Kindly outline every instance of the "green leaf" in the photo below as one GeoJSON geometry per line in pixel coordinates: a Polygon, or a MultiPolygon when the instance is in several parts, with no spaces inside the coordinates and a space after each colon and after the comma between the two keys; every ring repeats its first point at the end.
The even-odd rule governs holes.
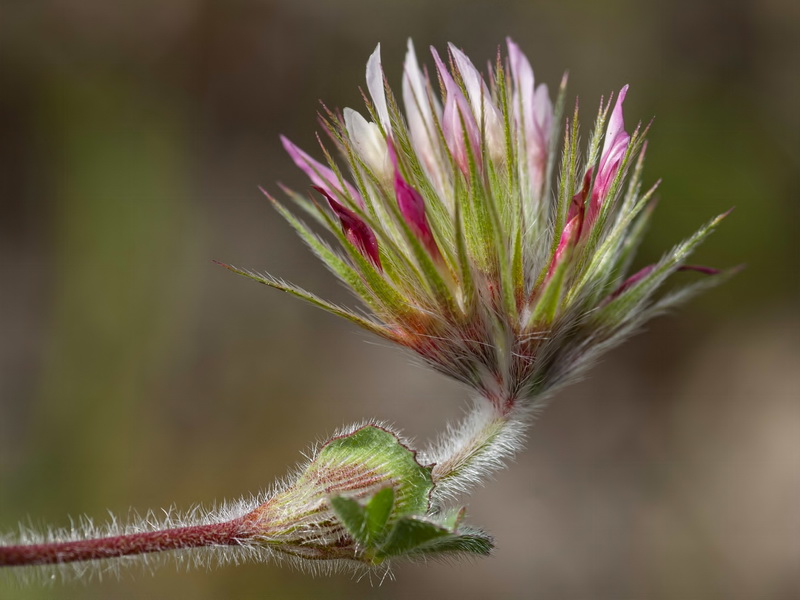
{"type": "Polygon", "coordinates": [[[380,549],[378,556],[383,557],[388,557],[406,555],[439,538],[451,535],[450,531],[445,528],[415,516],[409,516],[398,520],[385,543],[380,549]]]}
{"type": "Polygon", "coordinates": [[[395,496],[393,487],[386,487],[375,494],[366,506],[366,525],[369,541],[379,541],[384,537],[385,529],[393,510],[395,502],[395,496]]]}
{"type": "Polygon", "coordinates": [[[331,505],[336,515],[354,540],[371,550],[386,537],[391,516],[395,507],[395,497],[394,490],[390,485],[376,492],[365,505],[353,498],[344,496],[335,496],[330,499],[331,505]]]}
{"type": "Polygon", "coordinates": [[[361,544],[367,545],[369,538],[369,531],[367,525],[367,518],[366,509],[356,500],[348,497],[340,496],[335,496],[330,499],[331,505],[336,515],[354,540],[361,544]]]}
{"type": "Polygon", "coordinates": [[[473,554],[485,556],[489,555],[494,546],[492,537],[485,533],[479,530],[470,528],[462,528],[457,535],[453,534],[437,538],[419,548],[417,553],[426,555],[435,554],[473,554]]]}
{"type": "Polygon", "coordinates": [[[385,544],[381,546],[376,556],[382,559],[386,558],[404,556],[410,557],[449,553],[463,553],[488,555],[493,547],[493,542],[491,537],[481,531],[469,528],[464,528],[457,530],[446,527],[422,518],[412,516],[403,518],[399,520],[390,534],[385,544]]]}

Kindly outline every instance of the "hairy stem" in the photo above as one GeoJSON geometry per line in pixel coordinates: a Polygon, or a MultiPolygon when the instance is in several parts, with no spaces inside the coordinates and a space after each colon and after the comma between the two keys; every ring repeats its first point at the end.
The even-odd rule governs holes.
{"type": "Polygon", "coordinates": [[[214,546],[234,546],[239,545],[243,535],[247,536],[243,519],[235,519],[226,522],[136,533],[131,534],[91,539],[22,545],[0,546],[0,566],[22,566],[55,564],[111,558],[181,549],[214,546]]]}
{"type": "Polygon", "coordinates": [[[528,420],[524,410],[490,401],[484,398],[476,398],[470,412],[458,426],[449,426],[434,445],[424,453],[424,460],[435,464],[432,473],[435,485],[433,493],[433,502],[438,503],[453,499],[481,482],[492,473],[504,467],[506,461],[522,448],[528,420]]]}

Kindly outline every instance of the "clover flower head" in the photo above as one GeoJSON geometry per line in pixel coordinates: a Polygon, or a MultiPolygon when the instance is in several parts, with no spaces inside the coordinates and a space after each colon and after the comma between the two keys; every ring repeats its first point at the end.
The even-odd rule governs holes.
{"type": "Polygon", "coordinates": [[[506,51],[484,76],[461,50],[450,44],[445,60],[432,48],[433,70],[422,70],[410,40],[402,78],[402,108],[383,75],[379,47],[368,59],[366,112],[325,110],[321,120],[341,158],[338,162],[322,143],[323,162],[282,137],[285,150],[310,180],[308,195],[285,190],[298,209],[313,221],[308,225],[269,193],[264,192],[320,259],[365,304],[366,315],[343,308],[274,277],[228,267],[257,281],[291,293],[419,354],[429,365],[474,389],[473,410],[457,426],[449,426],[432,447],[417,451],[394,430],[375,422],[346,429],[320,446],[296,473],[264,495],[194,522],[183,522],[96,537],[92,531],[0,545],[0,566],[62,565],[87,561],[171,551],[206,551],[224,561],[283,559],[314,569],[388,569],[393,560],[489,554],[493,546],[492,536],[463,522],[464,508],[452,502],[499,467],[521,447],[530,414],[552,390],[576,375],[601,353],[623,339],[648,319],[691,293],[720,279],[717,270],[686,264],[686,259],[725,215],[715,218],[656,262],[630,274],[634,254],[652,213],[654,188],[641,187],[646,128],[626,126],[623,114],[628,85],[601,105],[585,151],[579,150],[578,106],[561,129],[566,77],[553,103],[547,85],[537,84],[529,60],[510,39],[506,51]],[[698,283],[663,293],[663,283],[677,271],[695,271],[707,276],[698,283]]]}
{"type": "Polygon", "coordinates": [[[309,226],[270,195],[266,194],[322,261],[361,299],[370,314],[363,316],[272,277],[234,269],[271,286],[291,292],[417,353],[436,369],[468,385],[499,408],[529,402],[579,372],[593,358],[694,288],[664,295],[658,292],[665,280],[678,270],[695,270],[714,275],[716,270],[685,265],[686,258],[722,218],[714,219],[656,263],[629,276],[632,259],[652,212],[654,187],[641,187],[646,127],[627,128],[623,114],[627,84],[610,101],[601,103],[586,150],[579,150],[578,105],[561,130],[566,76],[554,104],[546,84],[537,83],[529,60],[509,38],[505,58],[500,55],[485,77],[461,50],[450,43],[445,59],[432,47],[433,71],[423,69],[409,40],[402,78],[402,108],[383,74],[379,45],[366,64],[366,116],[348,107],[341,114],[326,109],[320,119],[342,161],[337,162],[322,143],[323,163],[282,137],[284,148],[312,182],[310,197],[286,189],[289,196],[328,236],[309,226]]]}

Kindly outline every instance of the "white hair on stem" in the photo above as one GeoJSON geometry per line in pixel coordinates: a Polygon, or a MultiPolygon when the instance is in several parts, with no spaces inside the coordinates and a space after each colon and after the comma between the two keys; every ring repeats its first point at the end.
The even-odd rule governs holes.
{"type": "Polygon", "coordinates": [[[531,411],[524,408],[514,408],[504,415],[494,403],[482,397],[474,399],[471,411],[458,425],[449,424],[436,442],[420,456],[424,462],[434,463],[433,474],[435,485],[432,496],[432,504],[436,506],[455,499],[481,483],[494,472],[503,468],[506,462],[523,447],[531,411]]]}

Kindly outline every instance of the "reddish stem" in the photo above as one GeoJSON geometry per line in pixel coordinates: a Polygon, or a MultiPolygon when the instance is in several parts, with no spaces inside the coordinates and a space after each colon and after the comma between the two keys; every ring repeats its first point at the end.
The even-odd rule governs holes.
{"type": "Polygon", "coordinates": [[[25,545],[0,546],[0,566],[17,566],[54,564],[110,558],[188,548],[224,545],[238,545],[245,535],[242,518],[227,522],[178,528],[93,539],[25,545]]]}

